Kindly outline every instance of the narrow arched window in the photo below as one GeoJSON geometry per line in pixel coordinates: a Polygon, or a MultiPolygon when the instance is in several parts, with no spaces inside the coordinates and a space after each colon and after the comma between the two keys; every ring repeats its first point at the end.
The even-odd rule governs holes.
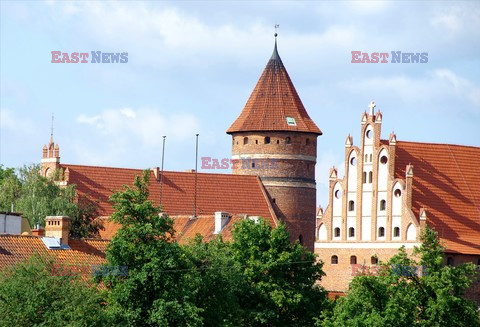
{"type": "Polygon", "coordinates": [[[338,264],[338,256],[334,255],[331,257],[331,264],[338,264]]]}
{"type": "Polygon", "coordinates": [[[291,138],[290,137],[286,137],[285,142],[287,144],[291,144],[291,138]]]}
{"type": "Polygon", "coordinates": [[[258,144],[258,140],[255,140],[255,144],[258,144]]]}
{"type": "Polygon", "coordinates": [[[385,235],[385,228],[383,227],[379,227],[378,232],[378,236],[380,237],[384,237],[385,235]]]}
{"type": "Polygon", "coordinates": [[[399,227],[395,227],[394,230],[394,237],[399,237],[400,235],[400,229],[399,227]]]}
{"type": "Polygon", "coordinates": [[[368,156],[366,153],[365,156],[364,162],[368,162],[368,156]]]}
{"type": "Polygon", "coordinates": [[[247,145],[248,143],[248,137],[244,137],[243,142],[244,145],[247,145]]]}
{"type": "Polygon", "coordinates": [[[266,144],[270,144],[270,137],[265,137],[264,142],[266,144]]]}
{"type": "Polygon", "coordinates": [[[301,233],[298,238],[299,240],[299,242],[302,246],[303,244],[303,237],[301,233]]]}
{"type": "Polygon", "coordinates": [[[334,236],[336,237],[340,237],[340,227],[339,229],[338,227],[334,229],[334,236]]]}
{"type": "Polygon", "coordinates": [[[357,257],[355,256],[351,256],[350,259],[350,264],[357,264],[357,257]]]}
{"type": "Polygon", "coordinates": [[[355,235],[355,229],[352,227],[350,227],[349,230],[349,237],[354,237],[355,235]]]}
{"type": "Polygon", "coordinates": [[[372,180],[373,174],[371,170],[369,173],[369,183],[372,183],[372,180]]]}
{"type": "Polygon", "coordinates": [[[371,259],[371,264],[376,264],[374,265],[378,264],[378,258],[376,256],[372,256],[371,259]]]}
{"type": "Polygon", "coordinates": [[[306,140],[306,145],[309,145],[310,141],[310,140],[308,137],[306,140]]]}
{"type": "Polygon", "coordinates": [[[363,172],[362,183],[365,184],[366,182],[366,172],[363,172]]]}
{"type": "Polygon", "coordinates": [[[350,211],[354,211],[355,209],[355,205],[353,200],[350,200],[348,206],[348,210],[350,211]]]}
{"type": "Polygon", "coordinates": [[[385,200],[381,200],[380,203],[380,211],[385,211],[386,209],[386,202],[385,200]]]}

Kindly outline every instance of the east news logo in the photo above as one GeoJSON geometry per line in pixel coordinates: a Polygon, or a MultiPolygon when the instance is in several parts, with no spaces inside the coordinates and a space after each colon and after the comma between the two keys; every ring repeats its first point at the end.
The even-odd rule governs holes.
{"type": "MultiPolygon", "coordinates": [[[[128,63],[128,52],[115,53],[96,51],[91,51],[91,59],[90,63],[128,63]]],[[[63,53],[60,51],[51,51],[52,58],[51,63],[87,63],[90,61],[86,60],[90,57],[90,53],[85,52],[79,53],[80,52],[67,53],[63,53]]]]}
{"type": "MultiPolygon", "coordinates": [[[[356,51],[351,51],[352,58],[351,63],[389,63],[388,59],[390,56],[389,52],[374,52],[370,54],[366,52],[356,51]]],[[[391,51],[391,60],[390,63],[428,63],[428,52],[416,53],[396,51],[391,51]]]]}

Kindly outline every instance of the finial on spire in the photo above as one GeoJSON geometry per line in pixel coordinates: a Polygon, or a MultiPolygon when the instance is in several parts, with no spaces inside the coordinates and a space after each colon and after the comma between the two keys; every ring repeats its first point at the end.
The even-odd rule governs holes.
{"type": "Polygon", "coordinates": [[[280,58],[277,49],[277,35],[278,37],[277,29],[279,28],[279,24],[275,24],[274,29],[275,27],[275,35],[274,33],[275,39],[275,43],[274,50],[271,57],[271,60],[279,60],[280,58]]]}
{"type": "Polygon", "coordinates": [[[275,24],[274,26],[275,30],[275,34],[274,35],[276,39],[278,35],[277,31],[279,27],[279,24],[275,24]]]}
{"type": "Polygon", "coordinates": [[[51,137],[50,142],[53,142],[53,138],[54,124],[54,113],[52,113],[51,122],[51,137]]]}
{"type": "Polygon", "coordinates": [[[370,108],[369,115],[372,116],[374,115],[374,109],[376,106],[376,105],[374,101],[371,101],[369,105],[369,110],[370,108]]]}

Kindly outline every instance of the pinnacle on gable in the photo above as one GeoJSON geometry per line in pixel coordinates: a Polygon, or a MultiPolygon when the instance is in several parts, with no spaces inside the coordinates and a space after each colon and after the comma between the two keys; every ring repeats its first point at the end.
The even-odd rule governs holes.
{"type": "Polygon", "coordinates": [[[337,173],[338,173],[336,168],[335,167],[334,165],[331,169],[330,167],[330,174],[329,176],[330,180],[336,180],[337,178],[337,173]]]}
{"type": "Polygon", "coordinates": [[[413,165],[409,164],[406,167],[406,177],[413,177],[413,165]]]}
{"type": "Polygon", "coordinates": [[[346,139],[345,144],[346,147],[351,147],[353,143],[353,139],[351,135],[349,134],[346,139]]]}
{"type": "Polygon", "coordinates": [[[391,145],[395,145],[397,141],[396,136],[396,135],[393,131],[390,135],[389,140],[389,144],[391,145]]]}

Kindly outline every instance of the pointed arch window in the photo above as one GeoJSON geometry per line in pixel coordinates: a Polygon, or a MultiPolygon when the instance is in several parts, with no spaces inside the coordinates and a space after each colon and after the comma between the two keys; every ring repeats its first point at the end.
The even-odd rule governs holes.
{"type": "Polygon", "coordinates": [[[385,235],[385,228],[383,227],[379,227],[378,232],[378,237],[384,237],[385,235]]]}

